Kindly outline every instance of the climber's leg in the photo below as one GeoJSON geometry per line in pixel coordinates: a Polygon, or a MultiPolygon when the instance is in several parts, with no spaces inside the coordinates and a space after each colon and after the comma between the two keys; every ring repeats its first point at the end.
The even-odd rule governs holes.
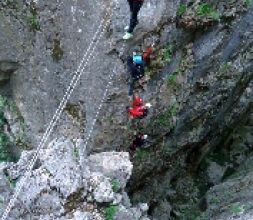
{"type": "Polygon", "coordinates": [[[128,95],[130,96],[134,95],[133,94],[135,82],[137,80],[135,80],[131,77],[130,76],[129,89],[128,95]]]}
{"type": "Polygon", "coordinates": [[[124,36],[123,37],[124,40],[127,40],[132,38],[133,36],[133,31],[136,26],[138,23],[138,13],[140,10],[143,4],[143,2],[141,1],[134,1],[128,0],[130,7],[131,16],[130,21],[130,25],[125,28],[126,29],[128,29],[124,36]]]}
{"type": "Polygon", "coordinates": [[[138,14],[143,4],[143,2],[141,1],[136,1],[133,3],[133,7],[130,21],[130,25],[128,31],[128,33],[133,33],[134,28],[135,28],[138,23],[138,14]]]}
{"type": "Polygon", "coordinates": [[[129,83],[130,88],[129,91],[130,96],[133,92],[133,86],[135,79],[134,81],[133,75],[134,69],[133,58],[130,56],[127,57],[127,63],[126,61],[127,67],[127,69],[130,76],[129,83]]]}
{"type": "Polygon", "coordinates": [[[133,11],[133,0],[127,0],[129,5],[130,11],[131,15],[133,11]]]}

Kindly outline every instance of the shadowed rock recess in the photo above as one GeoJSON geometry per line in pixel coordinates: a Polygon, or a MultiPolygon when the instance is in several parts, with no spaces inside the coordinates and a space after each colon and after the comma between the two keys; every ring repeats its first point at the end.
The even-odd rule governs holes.
{"type": "Polygon", "coordinates": [[[58,122],[43,149],[39,152],[38,159],[14,206],[7,219],[34,220],[68,219],[77,220],[149,220],[227,220],[234,219],[253,220],[253,161],[253,0],[204,0],[145,0],[139,15],[139,22],[132,40],[123,42],[124,27],[129,23],[129,8],[126,0],[72,0],[53,1],[49,0],[0,0],[0,215],[3,213],[39,143],[64,95],[102,19],[111,19],[101,38],[95,41],[97,46],[83,73],[58,122]],[[139,123],[130,121],[126,113],[126,108],[129,104],[127,78],[126,57],[137,49],[144,49],[154,43],[154,56],[139,89],[140,97],[153,104],[148,116],[139,123]],[[128,152],[135,130],[149,134],[149,148],[138,150],[131,158],[128,152]],[[84,143],[86,135],[92,127],[93,121],[109,80],[109,76],[116,65],[116,70],[105,101],[86,149],[84,143]],[[111,5],[113,13],[109,16],[105,15],[111,5]]]}

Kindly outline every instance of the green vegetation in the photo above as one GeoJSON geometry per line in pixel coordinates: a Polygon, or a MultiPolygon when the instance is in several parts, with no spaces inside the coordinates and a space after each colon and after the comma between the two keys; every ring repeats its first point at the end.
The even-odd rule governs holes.
{"type": "Polygon", "coordinates": [[[1,110],[5,107],[7,102],[6,98],[4,98],[4,97],[0,95],[0,110],[1,110]]]}
{"type": "Polygon", "coordinates": [[[35,32],[36,31],[40,30],[40,27],[38,15],[35,7],[34,3],[32,2],[29,9],[28,16],[27,21],[28,19],[28,24],[30,28],[30,30],[35,32]]]}
{"type": "Polygon", "coordinates": [[[245,3],[247,7],[249,7],[253,5],[253,0],[244,0],[244,5],[245,3]]]}
{"type": "Polygon", "coordinates": [[[230,210],[233,214],[238,215],[243,214],[245,210],[245,209],[244,205],[240,205],[240,203],[235,203],[230,206],[230,210]]]}
{"type": "Polygon", "coordinates": [[[4,132],[4,126],[6,123],[6,119],[4,115],[4,111],[5,107],[7,104],[7,100],[2,96],[0,96],[0,162],[8,161],[10,162],[15,161],[15,158],[11,155],[10,148],[10,141],[8,137],[4,132]]]}
{"type": "Polygon", "coordinates": [[[136,158],[138,161],[142,161],[147,157],[148,153],[146,150],[138,148],[136,151],[136,158]]]}
{"type": "Polygon", "coordinates": [[[9,176],[6,176],[7,179],[11,188],[14,189],[16,186],[17,181],[16,180],[12,180],[9,176]]]}
{"type": "Polygon", "coordinates": [[[174,72],[170,74],[169,74],[167,78],[167,86],[172,86],[177,84],[177,80],[178,72],[174,72]]]}
{"type": "Polygon", "coordinates": [[[209,218],[208,217],[208,213],[206,212],[200,212],[199,216],[195,219],[198,220],[202,220],[211,219],[209,218]]]}
{"type": "Polygon", "coordinates": [[[221,200],[217,197],[213,197],[211,200],[212,203],[217,205],[221,203],[221,200]]]}
{"type": "Polygon", "coordinates": [[[173,52],[173,46],[171,44],[167,44],[165,48],[161,50],[162,56],[162,60],[164,64],[166,64],[171,61],[173,52]]]}
{"type": "Polygon", "coordinates": [[[197,8],[196,13],[198,16],[203,17],[209,17],[213,19],[214,20],[219,20],[220,16],[219,12],[214,9],[213,6],[210,5],[206,3],[201,3],[197,8]]]}
{"type": "Polygon", "coordinates": [[[112,183],[112,188],[113,192],[118,192],[119,191],[121,187],[120,188],[120,183],[118,179],[114,179],[113,181],[112,179],[111,185],[112,183]]]}
{"type": "Polygon", "coordinates": [[[231,63],[227,62],[227,63],[222,64],[217,72],[216,77],[218,78],[216,79],[222,80],[231,79],[232,75],[231,76],[231,71],[235,71],[233,69],[233,65],[232,67],[231,63]]]}
{"type": "Polygon", "coordinates": [[[78,159],[79,157],[80,159],[80,155],[79,150],[76,146],[74,149],[74,153],[73,151],[75,157],[78,159]]]}
{"type": "Polygon", "coordinates": [[[32,31],[35,31],[40,29],[39,21],[37,17],[38,16],[31,14],[33,15],[28,16],[28,20],[29,26],[32,31]]]}
{"type": "Polygon", "coordinates": [[[114,220],[114,217],[118,209],[118,206],[114,205],[110,205],[112,206],[106,208],[105,211],[105,219],[108,220],[114,220]]]}
{"type": "Polygon", "coordinates": [[[231,63],[227,62],[222,65],[221,66],[220,70],[223,72],[227,72],[231,67],[231,63]]]}
{"type": "Polygon", "coordinates": [[[12,155],[11,156],[10,147],[10,143],[11,145],[9,138],[2,132],[0,132],[0,162],[4,162],[6,161],[11,162],[15,161],[15,157],[14,159],[12,155]]]}
{"type": "Polygon", "coordinates": [[[187,208],[180,210],[181,214],[180,216],[182,220],[183,219],[195,220],[199,219],[200,214],[201,216],[201,211],[198,210],[197,207],[191,207],[187,208]]]}
{"type": "Polygon", "coordinates": [[[0,128],[2,128],[3,127],[5,123],[4,111],[5,105],[6,107],[6,102],[7,102],[5,98],[1,96],[0,97],[0,128]]]}
{"type": "Polygon", "coordinates": [[[186,48],[185,49],[185,54],[183,58],[182,58],[180,63],[176,71],[169,74],[168,75],[166,79],[167,86],[169,87],[173,86],[178,88],[182,85],[177,82],[178,76],[180,76],[184,77],[185,73],[187,73],[187,69],[188,70],[192,68],[193,68],[194,64],[193,64],[194,62],[193,57],[189,51],[192,51],[186,48]]]}
{"type": "Polygon", "coordinates": [[[168,128],[170,128],[170,130],[173,126],[170,119],[177,114],[178,110],[178,106],[176,105],[171,106],[167,111],[166,111],[158,116],[155,122],[158,126],[162,126],[168,128]]]}
{"type": "Polygon", "coordinates": [[[178,8],[177,12],[177,16],[181,16],[186,12],[187,8],[186,4],[181,3],[178,8]]]}
{"type": "Polygon", "coordinates": [[[171,61],[173,53],[173,46],[171,44],[167,44],[164,48],[159,49],[154,55],[155,55],[155,59],[153,59],[147,71],[146,75],[152,76],[156,72],[164,67],[171,61]]]}

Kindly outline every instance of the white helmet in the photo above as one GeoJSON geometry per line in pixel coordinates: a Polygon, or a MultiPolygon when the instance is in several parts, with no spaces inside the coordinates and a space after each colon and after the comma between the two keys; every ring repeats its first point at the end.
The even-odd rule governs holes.
{"type": "Polygon", "coordinates": [[[152,106],[151,103],[147,103],[146,102],[145,107],[150,108],[152,106]]]}
{"type": "Polygon", "coordinates": [[[148,135],[143,135],[143,139],[147,139],[148,137],[148,135]]]}

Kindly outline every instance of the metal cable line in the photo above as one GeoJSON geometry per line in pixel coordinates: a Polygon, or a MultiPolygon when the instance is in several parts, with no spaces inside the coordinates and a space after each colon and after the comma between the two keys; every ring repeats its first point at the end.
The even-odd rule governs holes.
{"type": "MultiPolygon", "coordinates": [[[[95,50],[98,43],[106,29],[106,28],[110,21],[112,15],[111,8],[112,10],[111,4],[105,16],[101,21],[99,26],[93,38],[76,71],[64,96],[58,107],[45,132],[37,149],[27,167],[24,175],[18,183],[15,189],[14,194],[8,204],[2,216],[1,220],[6,220],[18,197],[23,186],[30,176],[32,170],[34,165],[38,158],[40,150],[44,147],[48,139],[60,117],[62,112],[66,105],[66,104],[74,90],[82,75],[95,50]],[[106,20],[106,19],[107,17],[110,17],[106,20]]],[[[108,86],[100,104],[99,109],[96,115],[97,118],[99,113],[102,106],[103,100],[107,93],[109,86],[108,86]]],[[[94,120],[92,126],[92,130],[94,126],[96,121],[96,120],[94,120]]],[[[107,84],[109,85],[112,83],[110,82],[107,84]]],[[[91,135],[92,131],[88,134],[91,135]]],[[[88,142],[89,137],[86,141],[88,142]]]]}

